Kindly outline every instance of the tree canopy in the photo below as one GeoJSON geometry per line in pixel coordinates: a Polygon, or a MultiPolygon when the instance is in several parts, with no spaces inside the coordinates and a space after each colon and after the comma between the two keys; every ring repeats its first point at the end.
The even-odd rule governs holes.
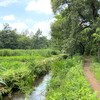
{"type": "Polygon", "coordinates": [[[27,33],[26,35],[27,32],[21,34],[18,34],[17,31],[12,29],[9,25],[10,24],[4,24],[4,26],[3,30],[0,31],[0,48],[3,49],[38,49],[45,48],[49,47],[49,40],[46,38],[48,37],[42,36],[42,32],[39,28],[36,33],[31,36],[27,36],[27,33]]]}
{"type": "MultiPolygon", "coordinates": [[[[97,30],[100,26],[99,21],[100,23],[100,1],[98,0],[51,0],[52,8],[55,15],[56,20],[52,23],[51,27],[51,31],[52,39],[56,41],[56,42],[60,49],[61,48],[72,55],[75,53],[79,52],[81,54],[91,54],[96,52],[98,48],[94,49],[94,46],[95,48],[97,44],[97,40],[95,43],[94,39],[97,39],[94,37],[94,33],[99,35],[97,31],[97,30]]],[[[97,36],[96,34],[95,36],[97,36]]]]}

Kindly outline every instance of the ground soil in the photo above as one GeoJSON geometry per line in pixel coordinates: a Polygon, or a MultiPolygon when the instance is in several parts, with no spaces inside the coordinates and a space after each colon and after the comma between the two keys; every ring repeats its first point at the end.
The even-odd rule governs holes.
{"type": "Polygon", "coordinates": [[[90,69],[89,67],[91,62],[90,59],[90,57],[85,57],[83,68],[84,68],[84,74],[86,77],[89,83],[93,90],[94,92],[95,90],[98,94],[99,99],[100,97],[100,84],[96,79],[94,75],[90,69]]]}

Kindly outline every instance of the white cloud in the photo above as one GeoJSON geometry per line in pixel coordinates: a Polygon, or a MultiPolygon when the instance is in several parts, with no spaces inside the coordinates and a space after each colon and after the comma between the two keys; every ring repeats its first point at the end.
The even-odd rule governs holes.
{"type": "Polygon", "coordinates": [[[33,31],[35,34],[37,30],[40,29],[42,32],[43,37],[44,36],[48,36],[46,37],[50,38],[50,33],[49,35],[50,31],[50,23],[52,22],[48,21],[43,21],[39,22],[33,25],[32,29],[30,30],[33,31]]]}
{"type": "Polygon", "coordinates": [[[6,21],[11,21],[15,20],[15,16],[13,15],[10,15],[2,17],[3,20],[6,21]]]}
{"type": "Polygon", "coordinates": [[[21,22],[15,22],[17,23],[13,23],[9,25],[14,29],[17,29],[19,33],[20,32],[21,32],[27,29],[28,29],[28,27],[25,23],[21,22]]]}
{"type": "Polygon", "coordinates": [[[36,30],[39,28],[44,31],[44,30],[48,30],[49,28],[49,22],[46,22],[42,21],[44,22],[39,22],[34,25],[33,28],[36,30]]]}
{"type": "Polygon", "coordinates": [[[52,23],[57,20],[56,18],[52,18],[50,21],[50,23],[52,23]]]}
{"type": "Polygon", "coordinates": [[[0,0],[0,6],[5,7],[11,4],[18,2],[18,0],[0,0]]]}
{"type": "Polygon", "coordinates": [[[0,24],[0,30],[4,29],[3,28],[3,24],[0,24]]]}
{"type": "MultiPolygon", "coordinates": [[[[25,31],[27,28],[30,33],[32,33],[30,32],[36,33],[36,32],[39,28],[42,32],[42,35],[45,36],[47,36],[48,39],[50,39],[50,33],[49,35],[50,31],[50,26],[51,20],[49,21],[44,21],[38,22],[32,25],[34,26],[30,27],[27,23],[21,22],[12,23],[8,24],[13,28],[11,29],[17,29],[17,30],[19,33],[25,31]]],[[[34,34],[29,34],[30,36],[34,34]]]]}
{"type": "MultiPolygon", "coordinates": [[[[28,19],[24,22],[19,21],[15,22],[10,22],[9,24],[12,28],[13,29],[17,29],[18,33],[20,33],[26,30],[27,28],[29,30],[30,34],[28,35],[32,36],[34,32],[34,35],[39,28],[42,32],[42,35],[45,36],[47,36],[48,39],[50,39],[50,33],[49,35],[50,31],[50,24],[56,19],[54,19],[43,21],[36,22],[34,23],[35,22],[29,23],[31,19],[28,19]],[[32,34],[32,32],[33,32],[33,33],[32,34]]],[[[0,30],[3,29],[3,24],[0,24],[0,30]]]]}
{"type": "MultiPolygon", "coordinates": [[[[20,33],[24,31],[29,28],[27,24],[23,22],[16,22],[14,23],[9,23],[9,26],[13,29],[18,29],[16,30],[20,33]]],[[[4,25],[2,24],[0,24],[0,29],[1,31],[4,27],[4,25]]]]}
{"type": "Polygon", "coordinates": [[[28,4],[26,8],[26,10],[31,11],[36,11],[38,13],[51,14],[52,14],[52,12],[50,0],[31,0],[28,4]]]}

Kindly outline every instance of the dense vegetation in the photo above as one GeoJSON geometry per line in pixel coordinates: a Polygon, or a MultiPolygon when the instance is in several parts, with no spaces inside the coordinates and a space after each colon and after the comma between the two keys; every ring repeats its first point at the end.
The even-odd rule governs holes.
{"type": "Polygon", "coordinates": [[[92,54],[97,55],[98,52],[98,58],[100,55],[100,1],[98,0],[51,0],[52,5],[52,9],[53,9],[55,16],[55,20],[53,24],[52,22],[51,29],[52,41],[55,41],[56,43],[56,47],[61,50],[64,50],[71,55],[73,55],[77,53],[89,55],[92,54]]]}
{"type": "Polygon", "coordinates": [[[89,85],[84,75],[83,74],[82,63],[83,65],[83,58],[78,56],[74,56],[74,57],[66,59],[67,60],[63,60],[52,63],[52,68],[51,66],[52,74],[52,78],[50,82],[50,85],[48,87],[47,100],[74,100],[72,99],[79,100],[97,100],[96,95],[96,93],[93,93],[92,90],[89,85]]]}
{"type": "Polygon", "coordinates": [[[27,36],[30,34],[28,33],[30,32],[26,31],[21,34],[18,34],[16,30],[12,30],[12,28],[8,25],[10,24],[4,24],[4,29],[0,31],[0,48],[3,49],[36,49],[47,48],[51,45],[49,45],[49,40],[46,38],[48,37],[42,36],[42,32],[39,28],[35,34],[32,33],[31,36],[27,36]]]}
{"type": "MultiPolygon", "coordinates": [[[[52,24],[51,27],[51,31],[52,41],[56,43],[55,46],[55,47],[64,52],[68,53],[69,56],[73,56],[74,54],[89,55],[98,56],[98,60],[100,60],[100,1],[98,0],[51,0],[52,8],[55,16],[55,20],[52,24]]],[[[51,69],[52,71],[52,78],[50,82],[50,84],[47,95],[47,100],[60,100],[58,99],[67,100],[73,99],[88,100],[97,100],[96,95],[91,93],[91,90],[85,78],[84,77],[81,66],[81,61],[77,58],[72,58],[72,59],[68,59],[65,61],[59,61],[53,64],[51,69]],[[72,60],[75,59],[76,59],[79,61],[72,60]]],[[[92,64],[92,70],[95,74],[98,80],[100,78],[99,69],[100,63],[94,60],[92,64]]]]}
{"type": "Polygon", "coordinates": [[[97,57],[92,57],[91,60],[91,66],[90,67],[96,78],[100,83],[100,61],[98,61],[97,57]]]}
{"type": "Polygon", "coordinates": [[[49,70],[50,68],[49,64],[55,60],[56,60],[60,57],[58,56],[54,56],[60,53],[58,52],[60,51],[55,51],[47,49],[48,50],[0,50],[0,94],[5,95],[19,90],[23,93],[28,94],[33,90],[33,85],[37,78],[41,77],[41,76],[46,74],[49,70]]]}
{"type": "Polygon", "coordinates": [[[92,90],[87,81],[83,73],[83,68],[82,70],[83,62],[83,57],[79,55],[90,55],[94,56],[91,63],[91,69],[94,73],[97,79],[100,81],[100,67],[99,69],[100,64],[99,59],[100,61],[100,0],[51,0],[52,8],[54,15],[55,21],[52,23],[51,28],[51,40],[48,40],[47,37],[43,36],[41,31],[39,28],[35,34],[31,33],[30,37],[28,31],[23,32],[22,34],[18,34],[18,32],[10,27],[9,24],[4,24],[4,29],[0,31],[0,95],[5,95],[10,94],[13,92],[19,91],[27,95],[31,92],[34,87],[33,85],[38,78],[47,73],[51,70],[51,75],[52,77],[49,84],[48,83],[46,99],[49,100],[98,100],[96,96],[96,93],[92,90]],[[50,47],[55,47],[57,50],[46,49],[48,48],[52,48],[50,47]],[[67,54],[67,56],[61,55],[62,52],[67,54]],[[62,59],[62,56],[68,59],[62,59]],[[74,55],[78,54],[78,56],[74,55]]]}

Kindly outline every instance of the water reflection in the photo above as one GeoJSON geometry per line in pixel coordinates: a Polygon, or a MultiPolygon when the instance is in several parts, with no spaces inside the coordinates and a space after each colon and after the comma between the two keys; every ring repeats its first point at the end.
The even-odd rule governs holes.
{"type": "MultiPolygon", "coordinates": [[[[50,80],[51,76],[50,72],[49,74],[45,75],[41,82],[38,84],[39,85],[35,87],[35,89],[31,94],[27,100],[45,100],[45,96],[47,91],[46,90],[47,85],[49,80],[50,80]]],[[[19,93],[14,94],[11,98],[9,97],[5,97],[4,100],[25,100],[24,96],[21,94],[19,93]]],[[[41,80],[41,79],[40,78],[40,80],[41,80]]]]}
{"type": "Polygon", "coordinates": [[[35,91],[33,91],[29,98],[29,100],[45,100],[46,91],[46,87],[48,82],[49,79],[50,81],[51,75],[49,74],[47,74],[44,78],[42,82],[38,85],[39,86],[35,88],[35,91]]]}

